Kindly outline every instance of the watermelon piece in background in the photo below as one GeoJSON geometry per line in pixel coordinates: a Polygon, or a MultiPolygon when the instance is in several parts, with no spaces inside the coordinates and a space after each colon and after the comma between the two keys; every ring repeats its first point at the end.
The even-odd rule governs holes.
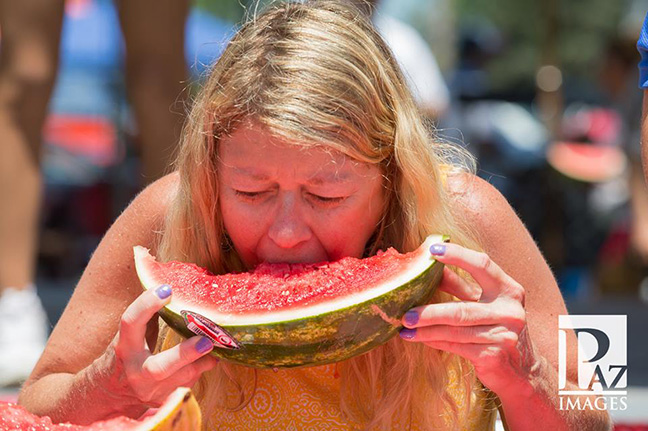
{"type": "Polygon", "coordinates": [[[104,421],[99,421],[86,426],[66,423],[54,424],[48,416],[40,417],[32,414],[23,407],[13,403],[0,402],[0,430],[7,431],[201,431],[202,418],[199,406],[189,388],[178,388],[168,397],[160,408],[146,414],[138,420],[129,418],[123,416],[104,421]]]}
{"type": "Polygon", "coordinates": [[[627,166],[627,158],[619,147],[608,145],[596,145],[588,143],[572,142],[558,142],[551,145],[547,152],[548,163],[559,172],[568,177],[579,181],[595,183],[604,182],[620,176],[625,170],[627,166]]]}

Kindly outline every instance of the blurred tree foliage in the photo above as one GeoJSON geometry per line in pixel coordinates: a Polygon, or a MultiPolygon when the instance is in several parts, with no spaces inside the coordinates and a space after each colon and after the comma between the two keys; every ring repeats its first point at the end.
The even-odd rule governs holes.
{"type": "MultiPolygon", "coordinates": [[[[443,59],[452,57],[445,55],[434,42],[441,38],[438,34],[430,35],[430,29],[439,27],[438,23],[431,25],[430,15],[442,15],[441,21],[452,21],[457,19],[457,31],[468,31],[481,21],[486,21],[500,32],[504,44],[500,52],[491,61],[488,68],[489,81],[493,92],[534,94],[535,75],[538,68],[548,61],[547,57],[554,57],[568,86],[577,93],[596,85],[598,66],[608,42],[617,35],[619,23],[627,6],[627,0],[450,0],[450,5],[442,6],[445,2],[425,0],[409,0],[406,4],[421,2],[418,6],[409,6],[423,13],[405,19],[418,27],[436,49],[437,54],[443,59]],[[423,26],[422,16],[427,17],[423,26]],[[553,50],[555,55],[547,55],[553,50]]],[[[256,6],[279,0],[196,0],[196,5],[232,22],[240,22],[247,11],[254,10],[256,6]]],[[[400,1],[382,0],[382,4],[388,9],[400,1]]],[[[445,32],[452,30],[449,23],[450,27],[443,27],[445,32]]],[[[447,61],[440,61],[448,67],[447,61]]]]}
{"type": "Polygon", "coordinates": [[[618,26],[627,5],[623,0],[491,0],[487,1],[463,0],[455,0],[459,27],[466,31],[466,27],[476,20],[485,18],[500,31],[504,42],[502,50],[490,63],[488,71],[493,90],[507,92],[514,88],[533,89],[536,70],[546,61],[548,52],[554,51],[556,60],[566,81],[582,82],[587,80],[591,83],[597,79],[598,65],[604,53],[608,42],[617,35],[618,26]]]}
{"type": "Polygon", "coordinates": [[[273,0],[196,0],[196,6],[204,9],[224,19],[237,23],[242,20],[247,10],[253,10],[257,5],[261,6],[273,0]]]}
{"type": "Polygon", "coordinates": [[[246,0],[196,0],[195,3],[197,7],[207,10],[217,16],[233,22],[239,22],[243,16],[245,8],[244,7],[246,0]]]}

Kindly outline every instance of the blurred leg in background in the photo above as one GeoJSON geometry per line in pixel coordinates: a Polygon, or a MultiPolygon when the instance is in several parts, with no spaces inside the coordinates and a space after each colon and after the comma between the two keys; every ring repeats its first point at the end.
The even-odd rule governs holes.
{"type": "Polygon", "coordinates": [[[0,25],[2,37],[0,52],[0,307],[0,386],[17,383],[27,377],[43,349],[47,335],[46,317],[34,286],[36,253],[41,191],[40,159],[41,153],[41,133],[51,92],[55,81],[58,62],[58,49],[64,5],[63,0],[0,0],[0,25]]]}
{"type": "Polygon", "coordinates": [[[128,96],[134,109],[138,129],[144,185],[154,181],[170,171],[170,165],[176,150],[186,107],[187,95],[185,89],[188,85],[188,73],[185,63],[184,46],[185,24],[189,9],[189,0],[122,0],[118,3],[121,26],[126,43],[126,79],[128,96]]]}
{"type": "MultiPolygon", "coordinates": [[[[21,383],[29,374],[42,352],[47,336],[47,319],[34,285],[42,191],[41,161],[42,149],[42,131],[49,99],[56,79],[64,8],[64,0],[0,0],[1,49],[0,54],[0,387],[21,383]]],[[[128,95],[134,110],[138,131],[143,181],[132,180],[143,186],[170,172],[170,163],[177,147],[186,108],[187,95],[184,90],[188,85],[184,51],[184,33],[190,0],[118,0],[117,5],[126,47],[126,76],[128,95]]]]}

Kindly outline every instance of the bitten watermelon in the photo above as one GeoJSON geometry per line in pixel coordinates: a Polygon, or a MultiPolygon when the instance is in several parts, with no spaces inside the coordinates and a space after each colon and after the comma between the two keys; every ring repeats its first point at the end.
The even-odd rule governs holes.
{"type": "Polygon", "coordinates": [[[139,421],[125,417],[119,417],[104,421],[100,421],[86,426],[67,423],[54,424],[48,416],[39,417],[30,413],[22,407],[15,404],[0,402],[0,430],[7,431],[201,431],[201,413],[197,402],[188,388],[178,388],[169,396],[155,414],[139,421]]]}
{"type": "Polygon", "coordinates": [[[134,249],[136,270],[144,289],[154,289],[163,284],[171,284],[173,291],[172,301],[160,311],[161,317],[173,328],[185,337],[201,334],[210,337],[216,346],[212,354],[239,364],[256,367],[293,367],[321,365],[344,360],[368,351],[388,341],[401,327],[400,321],[405,311],[429,301],[441,277],[443,265],[431,256],[429,247],[446,239],[434,234],[412,253],[401,254],[392,248],[365,259],[347,257],[338,261],[313,264],[261,264],[252,272],[216,276],[193,264],[177,262],[160,263],[144,248],[137,245],[134,249]]]}

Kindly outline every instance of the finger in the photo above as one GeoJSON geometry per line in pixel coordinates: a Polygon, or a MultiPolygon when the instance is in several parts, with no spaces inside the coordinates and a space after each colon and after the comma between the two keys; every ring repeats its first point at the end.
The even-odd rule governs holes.
{"type": "Polygon", "coordinates": [[[406,312],[402,320],[404,326],[408,328],[415,328],[432,325],[443,325],[464,326],[487,325],[496,324],[509,320],[509,315],[490,304],[470,302],[456,302],[431,304],[413,308],[406,312]]]}
{"type": "Polygon", "coordinates": [[[140,375],[136,382],[138,387],[137,396],[142,404],[148,407],[156,408],[161,406],[167,398],[170,393],[177,388],[183,386],[192,386],[198,379],[202,373],[215,367],[218,363],[218,359],[211,356],[207,355],[182,368],[168,378],[158,382],[153,382],[150,378],[140,375]],[[187,384],[191,382],[191,385],[187,384]]]}
{"type": "Polygon", "coordinates": [[[163,285],[155,289],[151,289],[144,292],[130,304],[123,314],[120,323],[118,348],[131,352],[140,352],[146,349],[146,345],[145,336],[148,323],[163,306],[170,302],[172,293],[170,285],[163,285]]]}
{"type": "Polygon", "coordinates": [[[500,346],[484,344],[457,343],[446,341],[433,341],[424,343],[428,346],[436,349],[456,354],[470,361],[474,366],[482,383],[489,383],[485,380],[486,374],[491,374],[505,369],[512,359],[510,352],[500,346]]]}
{"type": "Polygon", "coordinates": [[[205,337],[199,336],[195,336],[169,349],[148,357],[144,362],[142,366],[142,372],[149,378],[156,381],[161,381],[170,377],[181,369],[193,363],[213,350],[213,342],[205,337]]]}
{"type": "Polygon", "coordinates": [[[504,346],[517,346],[519,336],[513,331],[502,325],[480,325],[476,326],[460,327],[448,325],[434,325],[401,331],[401,337],[409,341],[428,342],[448,342],[468,344],[490,344],[504,346]]]}
{"type": "Polygon", "coordinates": [[[478,286],[471,283],[461,277],[455,272],[446,266],[443,270],[443,277],[438,287],[439,290],[446,292],[462,300],[469,301],[479,301],[482,294],[482,289],[478,286]]]}
{"type": "Polygon", "coordinates": [[[490,299],[498,296],[501,290],[501,286],[514,282],[486,253],[474,251],[456,244],[448,243],[431,245],[430,251],[436,259],[448,265],[454,265],[468,272],[482,288],[484,292],[485,299],[490,299]]]}
{"type": "Polygon", "coordinates": [[[461,356],[474,364],[478,359],[481,351],[488,347],[488,345],[478,344],[473,344],[457,343],[446,341],[430,341],[423,344],[438,350],[441,350],[461,356]]]}
{"type": "Polygon", "coordinates": [[[219,360],[211,355],[207,355],[190,364],[187,365],[176,372],[175,374],[165,381],[165,383],[173,387],[178,387],[182,386],[187,387],[192,387],[197,382],[201,375],[217,366],[219,360]]]}

